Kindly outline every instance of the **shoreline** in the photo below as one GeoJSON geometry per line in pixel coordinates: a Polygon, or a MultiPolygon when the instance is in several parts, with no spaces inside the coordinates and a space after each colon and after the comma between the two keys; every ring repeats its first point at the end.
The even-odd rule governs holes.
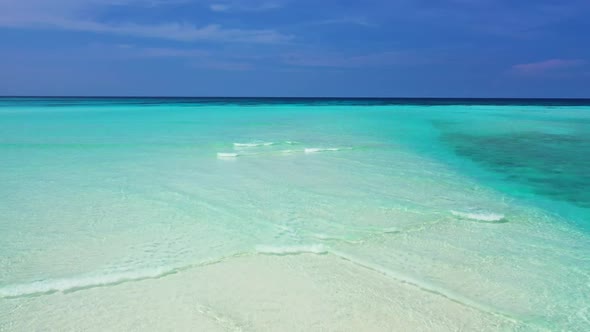
{"type": "Polygon", "coordinates": [[[156,279],[152,279],[66,293],[57,293],[40,296],[0,301],[2,312],[0,330],[9,326],[16,330],[55,329],[66,330],[70,329],[94,331],[107,330],[177,330],[188,329],[238,331],[265,330],[300,331],[318,329],[331,331],[354,330],[388,331],[394,329],[425,330],[456,330],[462,328],[484,330],[510,329],[529,326],[524,323],[475,309],[450,299],[357,265],[331,254],[301,254],[284,256],[268,255],[243,256],[156,279]],[[51,308],[75,308],[66,315],[51,308]],[[15,305],[13,310],[6,310],[9,304],[15,305]]]}

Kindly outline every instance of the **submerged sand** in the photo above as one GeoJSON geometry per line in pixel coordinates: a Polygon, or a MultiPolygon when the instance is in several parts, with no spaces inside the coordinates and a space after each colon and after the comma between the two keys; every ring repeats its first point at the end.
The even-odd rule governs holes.
{"type": "Polygon", "coordinates": [[[123,331],[320,331],[452,331],[464,330],[493,331],[534,327],[507,317],[481,310],[369,269],[331,254],[302,254],[283,256],[259,255],[240,257],[157,279],[138,281],[65,293],[57,293],[0,302],[0,330],[123,331]],[[64,308],[69,308],[68,313],[64,315],[64,308]]]}

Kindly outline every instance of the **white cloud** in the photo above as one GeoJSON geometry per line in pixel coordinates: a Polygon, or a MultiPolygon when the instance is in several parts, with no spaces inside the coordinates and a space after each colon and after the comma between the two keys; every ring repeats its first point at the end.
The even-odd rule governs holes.
{"type": "Polygon", "coordinates": [[[327,54],[316,54],[296,53],[283,56],[283,62],[290,65],[305,67],[320,67],[345,68],[385,67],[403,65],[420,65],[432,63],[432,59],[424,57],[412,52],[402,51],[389,51],[385,52],[357,55],[327,54]]]}
{"type": "Polygon", "coordinates": [[[248,71],[254,69],[254,67],[252,64],[244,62],[231,61],[208,59],[200,59],[200,60],[192,63],[191,67],[199,69],[215,70],[230,71],[248,71]]]}
{"type": "Polygon", "coordinates": [[[284,3],[280,1],[247,1],[227,1],[223,2],[216,2],[213,4],[209,5],[210,10],[217,12],[231,12],[235,11],[250,12],[256,12],[272,10],[278,9],[283,7],[284,3]]]}
{"type": "Polygon", "coordinates": [[[542,74],[548,72],[562,70],[581,66],[587,63],[586,61],[579,59],[551,59],[542,61],[528,63],[518,64],[513,66],[512,69],[519,73],[526,74],[542,74]]]}
{"type": "Polygon", "coordinates": [[[105,51],[117,58],[129,59],[130,58],[175,58],[184,60],[190,68],[197,69],[217,70],[228,71],[246,71],[254,68],[254,64],[241,57],[228,57],[221,54],[217,54],[199,49],[185,48],[170,48],[148,47],[138,47],[134,45],[125,44],[119,45],[104,45],[98,44],[92,46],[90,50],[100,50],[105,51]]]}
{"type": "Polygon", "coordinates": [[[202,58],[210,56],[209,52],[198,49],[190,49],[168,48],[160,48],[156,47],[140,48],[128,45],[119,45],[119,48],[125,49],[130,51],[132,55],[139,57],[164,58],[202,58]]]}
{"type": "MultiPolygon", "coordinates": [[[[123,5],[150,6],[165,5],[165,1],[157,0],[85,0],[81,1],[71,0],[48,1],[36,0],[0,0],[0,27],[19,28],[23,29],[66,30],[124,35],[138,37],[165,39],[181,41],[211,41],[257,43],[279,43],[287,41],[292,37],[270,29],[244,29],[226,28],[216,24],[208,24],[200,26],[186,22],[170,22],[154,24],[140,24],[128,21],[119,23],[103,22],[94,18],[92,14],[110,6],[123,5]]],[[[172,1],[176,3],[182,0],[172,1]]]]}
{"type": "Polygon", "coordinates": [[[225,4],[212,4],[208,7],[213,11],[218,12],[222,12],[230,10],[230,6],[225,4]]]}
{"type": "Polygon", "coordinates": [[[306,25],[312,25],[310,26],[319,25],[355,25],[367,27],[374,27],[377,25],[364,17],[344,17],[342,18],[338,18],[321,20],[313,21],[303,24],[306,25]]]}

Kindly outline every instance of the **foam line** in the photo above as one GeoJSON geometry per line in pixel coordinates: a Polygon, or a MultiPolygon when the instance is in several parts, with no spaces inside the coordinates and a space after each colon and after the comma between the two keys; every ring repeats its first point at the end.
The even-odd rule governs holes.
{"type": "Polygon", "coordinates": [[[344,260],[361,267],[384,275],[397,281],[411,285],[421,290],[444,297],[454,302],[477,310],[486,313],[500,316],[515,322],[523,322],[523,320],[519,319],[508,313],[503,312],[493,307],[476,301],[462,295],[429,283],[401,273],[396,271],[390,270],[378,265],[365,262],[352,256],[342,252],[330,250],[330,254],[334,255],[344,260]]]}
{"type": "Polygon", "coordinates": [[[21,284],[5,286],[0,288],[0,298],[13,298],[32,295],[48,294],[58,292],[66,292],[89,288],[119,284],[125,282],[159,278],[167,275],[176,273],[178,269],[170,268],[156,268],[152,269],[148,269],[116,273],[102,275],[75,277],[37,281],[26,284],[21,284]]]}
{"type": "Polygon", "coordinates": [[[497,222],[495,223],[505,221],[505,215],[491,212],[464,212],[452,210],[451,213],[453,215],[460,218],[466,219],[483,222],[491,222],[489,223],[497,222]]]}
{"type": "Polygon", "coordinates": [[[270,146],[274,144],[274,142],[258,142],[256,143],[233,143],[234,147],[243,148],[253,147],[266,146],[270,146]]]}
{"type": "MultiPolygon", "coordinates": [[[[50,294],[59,292],[66,293],[86,289],[101,287],[112,286],[128,282],[132,282],[160,278],[194,268],[219,263],[231,258],[246,256],[253,253],[239,253],[232,255],[223,257],[218,259],[176,267],[160,267],[108,273],[93,275],[74,276],[65,278],[41,280],[28,283],[8,285],[0,287],[0,298],[16,298],[39,295],[50,294]]],[[[324,254],[328,252],[326,247],[320,244],[312,245],[284,246],[256,246],[255,254],[274,255],[322,254],[324,254]]]]}
{"type": "Polygon", "coordinates": [[[306,148],[305,147],[304,152],[308,154],[315,153],[331,151],[338,151],[346,149],[350,149],[348,148],[306,148]]]}
{"type": "Polygon", "coordinates": [[[329,251],[327,249],[324,245],[318,244],[314,244],[312,245],[306,245],[284,246],[263,246],[265,245],[255,246],[256,253],[260,254],[269,255],[296,255],[309,253],[312,254],[325,254],[329,251]]]}
{"type": "Polygon", "coordinates": [[[101,287],[112,286],[128,282],[132,282],[160,278],[198,267],[220,263],[228,259],[249,255],[246,253],[240,253],[223,257],[198,263],[175,267],[160,267],[108,273],[97,275],[75,276],[67,278],[41,280],[28,283],[8,285],[0,287],[0,298],[18,298],[22,297],[56,293],[59,292],[66,293],[86,289],[101,287]]]}
{"type": "Polygon", "coordinates": [[[221,159],[226,159],[235,158],[239,156],[239,154],[237,153],[223,153],[219,152],[221,153],[217,153],[217,157],[221,159]]]}

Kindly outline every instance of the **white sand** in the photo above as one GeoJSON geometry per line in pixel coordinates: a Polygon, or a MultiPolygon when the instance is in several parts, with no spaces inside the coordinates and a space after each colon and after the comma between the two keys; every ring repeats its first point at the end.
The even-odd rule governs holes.
{"type": "Polygon", "coordinates": [[[322,255],[304,254],[288,256],[268,256],[260,255],[237,258],[217,264],[200,267],[158,279],[140,281],[67,293],[58,293],[25,298],[0,300],[0,331],[253,331],[472,331],[530,329],[521,323],[458,303],[439,294],[432,293],[347,261],[331,254],[322,255]]]}

